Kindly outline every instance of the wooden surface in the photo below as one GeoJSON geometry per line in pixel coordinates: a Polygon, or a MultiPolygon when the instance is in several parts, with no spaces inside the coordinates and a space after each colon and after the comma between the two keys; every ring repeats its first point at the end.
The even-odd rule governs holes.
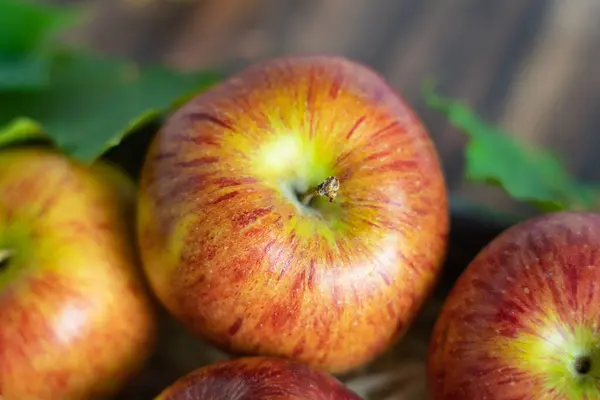
{"type": "Polygon", "coordinates": [[[467,184],[462,179],[464,138],[438,114],[425,108],[419,91],[422,80],[430,76],[435,78],[442,93],[465,100],[489,121],[499,124],[528,142],[554,149],[564,157],[567,167],[581,179],[600,181],[600,111],[600,0],[225,0],[100,0],[62,1],[70,3],[83,3],[90,7],[90,20],[73,34],[72,38],[108,53],[121,55],[145,62],[164,62],[181,69],[215,67],[233,71],[254,60],[277,55],[322,52],[342,54],[363,62],[377,69],[413,104],[428,127],[441,153],[450,189],[465,198],[501,209],[512,210],[516,206],[498,191],[467,184]]]}

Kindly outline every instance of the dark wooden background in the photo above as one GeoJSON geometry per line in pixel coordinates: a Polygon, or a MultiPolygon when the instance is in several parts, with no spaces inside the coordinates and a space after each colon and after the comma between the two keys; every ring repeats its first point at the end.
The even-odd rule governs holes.
{"type": "Polygon", "coordinates": [[[600,181],[600,162],[596,154],[600,151],[600,0],[228,0],[45,0],[66,3],[84,3],[90,10],[88,21],[69,36],[73,39],[107,53],[125,56],[143,62],[164,62],[181,69],[218,68],[233,71],[254,60],[276,55],[323,52],[343,54],[372,66],[383,74],[415,107],[428,127],[441,153],[450,189],[462,198],[511,212],[517,206],[499,191],[465,183],[462,178],[464,138],[437,113],[427,110],[420,95],[420,85],[425,77],[434,77],[443,93],[466,101],[488,120],[500,125],[529,143],[549,147],[562,155],[569,170],[582,179],[600,181]]]}
{"type": "MultiPolygon", "coordinates": [[[[465,100],[490,122],[496,123],[528,143],[550,148],[562,155],[569,170],[582,179],[600,182],[600,0],[69,0],[45,0],[57,2],[86,4],[90,11],[88,21],[69,34],[69,39],[92,46],[100,51],[127,57],[143,62],[164,62],[181,69],[222,68],[231,72],[255,60],[277,55],[321,52],[342,54],[370,65],[382,73],[413,105],[428,127],[441,154],[449,186],[453,194],[466,200],[506,211],[525,211],[497,190],[467,183],[462,178],[464,138],[437,113],[427,110],[420,95],[420,85],[425,77],[435,78],[442,93],[465,100]]],[[[453,279],[444,279],[449,284],[441,287],[442,294],[432,299],[399,345],[360,373],[343,380],[368,399],[425,399],[424,367],[428,336],[438,311],[443,294],[453,279]]],[[[162,330],[161,349],[153,359],[144,375],[123,398],[131,399],[146,398],[180,375],[200,365],[225,357],[208,348],[198,348],[197,341],[168,319],[162,330]]],[[[455,274],[468,263],[477,250],[498,232],[494,227],[483,227],[476,220],[469,228],[463,220],[452,234],[448,264],[446,274],[455,274]]]]}

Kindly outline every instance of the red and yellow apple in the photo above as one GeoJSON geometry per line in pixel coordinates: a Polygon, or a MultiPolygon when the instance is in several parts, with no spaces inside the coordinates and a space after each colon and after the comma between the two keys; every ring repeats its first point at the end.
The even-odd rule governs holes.
{"type": "Polygon", "coordinates": [[[481,251],[459,278],[445,302],[432,336],[428,364],[428,377],[432,400],[476,399],[499,400],[589,400],[600,398],[600,213],[558,212],[535,217],[510,228],[501,234],[481,251]]]}
{"type": "Polygon", "coordinates": [[[282,400],[362,400],[359,396],[346,387],[339,381],[325,372],[314,369],[305,364],[288,361],[280,358],[260,357],[246,357],[217,362],[195,370],[176,381],[157,396],[154,400],[282,400]]]}
{"type": "Polygon", "coordinates": [[[143,167],[138,202],[138,237],[144,268],[155,293],[170,312],[194,333],[232,354],[281,356],[340,374],[372,360],[403,335],[436,282],[445,255],[449,225],[446,187],[434,144],[412,109],[373,70],[344,58],[325,56],[299,56],[268,60],[249,67],[183,105],[166,122],[152,142],[143,167]]]}
{"type": "Polygon", "coordinates": [[[81,164],[53,150],[42,148],[0,150],[0,398],[7,400],[65,400],[103,398],[116,392],[139,369],[151,350],[155,335],[155,316],[143,280],[135,247],[133,224],[135,191],[131,182],[116,168],[100,163],[92,167],[81,164]]]}

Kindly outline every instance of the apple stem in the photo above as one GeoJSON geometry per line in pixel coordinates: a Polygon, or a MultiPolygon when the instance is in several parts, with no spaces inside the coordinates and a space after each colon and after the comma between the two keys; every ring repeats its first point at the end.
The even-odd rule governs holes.
{"type": "Polygon", "coordinates": [[[12,256],[13,255],[13,251],[8,249],[0,249],[0,268],[6,265],[8,261],[12,256]]]}
{"type": "Polygon", "coordinates": [[[314,187],[310,189],[305,193],[300,195],[299,198],[300,202],[307,207],[315,196],[323,196],[328,198],[330,202],[334,201],[338,193],[340,187],[340,183],[339,179],[333,176],[328,177],[321,183],[315,188],[314,187]]]}

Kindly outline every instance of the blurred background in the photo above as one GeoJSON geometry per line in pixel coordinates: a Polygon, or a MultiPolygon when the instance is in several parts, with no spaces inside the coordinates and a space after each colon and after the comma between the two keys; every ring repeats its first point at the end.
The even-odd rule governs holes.
{"type": "MultiPolygon", "coordinates": [[[[216,69],[229,74],[256,60],[287,54],[328,53],[341,54],[371,66],[382,74],[413,106],[428,128],[440,152],[448,184],[453,197],[501,211],[528,213],[533,211],[495,188],[466,182],[464,178],[464,156],[465,136],[449,124],[446,117],[426,107],[420,86],[427,77],[435,79],[438,93],[465,101],[477,114],[528,144],[553,150],[561,156],[568,170],[582,181],[600,182],[600,0],[76,0],[42,0],[48,3],[79,4],[88,8],[87,20],[65,34],[65,40],[104,53],[145,63],[162,63],[182,71],[216,69]]],[[[399,345],[375,362],[342,380],[368,400],[425,399],[425,357],[429,335],[445,292],[453,279],[447,278],[439,296],[432,298],[399,345]]],[[[199,366],[226,357],[210,347],[203,347],[171,320],[165,318],[159,350],[142,375],[123,395],[122,399],[147,399],[176,378],[199,366]]],[[[485,222],[453,222],[447,273],[453,278],[465,267],[478,250],[498,233],[498,227],[485,228],[485,222]]]]}
{"type": "Polygon", "coordinates": [[[500,210],[526,212],[525,206],[516,204],[498,189],[465,183],[463,177],[465,137],[449,125],[444,117],[426,108],[420,90],[423,79],[435,78],[438,92],[463,100],[487,121],[501,126],[524,142],[549,148],[560,154],[570,172],[585,181],[600,181],[600,162],[597,156],[600,143],[600,0],[210,0],[44,0],[51,3],[82,4],[89,9],[87,21],[69,32],[66,39],[106,53],[146,63],[165,63],[179,70],[214,68],[227,72],[234,71],[253,61],[278,55],[322,52],[342,54],[365,63],[382,73],[415,108],[429,129],[441,153],[449,187],[457,197],[500,210]]]}

